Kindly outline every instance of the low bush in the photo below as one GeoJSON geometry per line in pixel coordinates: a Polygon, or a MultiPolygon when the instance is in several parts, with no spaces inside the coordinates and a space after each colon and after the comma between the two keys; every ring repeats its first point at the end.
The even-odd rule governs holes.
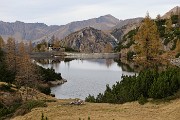
{"type": "Polygon", "coordinates": [[[175,57],[178,58],[180,57],[180,53],[177,53],[175,57]]]}
{"type": "Polygon", "coordinates": [[[79,51],[69,47],[65,47],[65,52],[79,52],[79,51]]]}
{"type": "Polygon", "coordinates": [[[40,66],[39,65],[39,69],[41,76],[42,76],[44,81],[48,82],[49,81],[61,80],[62,79],[61,74],[62,73],[56,73],[54,69],[53,68],[49,69],[50,68],[46,69],[42,67],[40,66]]]}
{"type": "Polygon", "coordinates": [[[6,86],[6,84],[2,84],[1,86],[0,84],[0,89],[3,91],[10,92],[14,92],[14,90],[10,88],[13,86],[11,84],[7,84],[6,86]]]}
{"type": "Polygon", "coordinates": [[[132,51],[128,51],[127,56],[127,60],[129,60],[133,59],[133,55],[134,55],[136,54],[132,51]]]}
{"type": "Polygon", "coordinates": [[[17,116],[18,115],[22,115],[26,114],[32,110],[33,108],[42,107],[47,107],[46,103],[44,101],[36,100],[31,100],[24,103],[24,104],[19,107],[15,114],[17,116]]]}
{"type": "Polygon", "coordinates": [[[47,95],[50,95],[51,91],[50,87],[46,85],[40,85],[42,84],[38,85],[37,84],[37,89],[41,92],[47,95]]]}
{"type": "Polygon", "coordinates": [[[14,104],[10,106],[7,106],[3,105],[0,101],[0,120],[2,119],[2,120],[6,118],[6,116],[12,116],[12,115],[17,109],[21,104],[22,103],[14,103],[14,104]]]}
{"type": "Polygon", "coordinates": [[[86,97],[85,101],[88,102],[96,102],[96,100],[94,96],[88,95],[90,96],[86,97]]]}
{"type": "Polygon", "coordinates": [[[142,94],[138,99],[138,103],[142,105],[144,105],[147,101],[147,100],[142,94]]]}
{"type": "Polygon", "coordinates": [[[145,70],[140,72],[138,76],[137,75],[131,76],[122,76],[122,80],[114,85],[113,85],[111,89],[107,84],[105,92],[103,94],[101,93],[95,98],[94,96],[88,95],[90,96],[86,98],[86,101],[90,102],[94,102],[113,103],[122,103],[134,101],[139,100],[139,103],[144,104],[145,100],[146,102],[145,98],[161,99],[174,95],[180,88],[180,68],[168,68],[166,71],[160,72],[154,69],[155,70],[145,70]]]}

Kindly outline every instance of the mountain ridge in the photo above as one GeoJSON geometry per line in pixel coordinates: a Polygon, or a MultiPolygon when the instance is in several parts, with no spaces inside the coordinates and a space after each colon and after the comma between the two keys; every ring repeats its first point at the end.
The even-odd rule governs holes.
{"type": "MultiPolygon", "coordinates": [[[[48,41],[53,35],[60,40],[61,39],[72,33],[82,29],[86,27],[92,27],[96,29],[104,31],[108,33],[112,33],[116,28],[115,34],[111,34],[117,36],[114,36],[120,40],[124,34],[138,26],[138,24],[144,19],[140,17],[123,20],[120,20],[116,18],[110,14],[106,14],[108,15],[101,16],[97,18],[93,18],[85,20],[79,21],[74,21],[64,25],[47,25],[43,23],[27,23],[19,21],[13,22],[6,22],[0,21],[0,35],[7,41],[8,37],[12,37],[16,39],[17,41],[21,41],[23,40],[27,41],[31,40],[34,43],[38,43],[44,40],[48,41]],[[119,38],[117,34],[121,34],[119,38]]],[[[168,17],[172,11],[176,12],[177,8],[180,10],[180,6],[176,6],[165,14],[162,18],[164,17],[168,17]]]]}
{"type": "Polygon", "coordinates": [[[5,39],[6,39],[10,36],[15,38],[17,40],[30,40],[35,41],[47,40],[53,35],[55,35],[57,38],[62,39],[69,34],[76,31],[89,26],[93,27],[97,29],[103,30],[107,30],[111,29],[111,27],[115,26],[119,21],[120,20],[116,18],[109,14],[107,15],[101,16],[97,18],[92,18],[87,20],[77,21],[72,22],[65,25],[51,25],[49,26],[43,23],[25,23],[20,21],[12,22],[6,22],[0,21],[0,35],[5,39]]]}

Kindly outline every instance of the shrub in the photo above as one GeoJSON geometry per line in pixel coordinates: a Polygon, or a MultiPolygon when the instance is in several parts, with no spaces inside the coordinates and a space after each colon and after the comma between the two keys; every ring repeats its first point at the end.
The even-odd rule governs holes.
{"type": "Polygon", "coordinates": [[[166,97],[174,95],[180,88],[180,68],[168,68],[167,70],[159,73],[156,69],[150,70],[145,70],[140,72],[138,76],[134,75],[135,76],[122,76],[122,80],[119,82],[117,82],[111,89],[108,85],[105,90],[104,94],[100,94],[95,98],[94,96],[88,95],[90,96],[86,98],[86,101],[95,102],[121,103],[134,101],[138,100],[140,104],[144,104],[146,101],[145,97],[146,98],[150,98],[159,99],[166,98],[166,97]]]}
{"type": "Polygon", "coordinates": [[[164,45],[167,45],[170,41],[170,39],[166,38],[164,41],[164,45]]]}
{"type": "Polygon", "coordinates": [[[129,60],[133,59],[133,55],[134,55],[136,54],[132,51],[128,51],[127,56],[127,60],[129,60]]]}
{"type": "Polygon", "coordinates": [[[14,103],[13,105],[9,106],[10,107],[4,106],[0,101],[0,120],[5,118],[6,116],[11,114],[14,113],[21,104],[22,103],[14,103]]]}
{"type": "Polygon", "coordinates": [[[2,84],[1,86],[0,84],[0,88],[2,91],[13,92],[15,91],[12,89],[11,88],[12,85],[11,84],[7,84],[6,86],[6,84],[2,84]]]}
{"type": "Polygon", "coordinates": [[[45,102],[44,101],[36,100],[31,100],[24,103],[24,104],[19,107],[15,114],[17,115],[15,116],[19,115],[23,115],[26,114],[31,111],[31,109],[39,107],[46,107],[47,106],[45,102]]]}
{"type": "Polygon", "coordinates": [[[179,58],[180,54],[180,53],[177,53],[175,57],[178,58],[179,58]]]}
{"type": "Polygon", "coordinates": [[[89,96],[85,98],[85,101],[88,102],[96,102],[96,100],[94,96],[89,95],[89,96]]]}
{"type": "Polygon", "coordinates": [[[138,99],[138,103],[142,105],[144,105],[147,101],[147,100],[142,94],[138,99]]]}
{"type": "Polygon", "coordinates": [[[79,51],[69,47],[65,47],[65,52],[79,52],[79,51]]]}
{"type": "Polygon", "coordinates": [[[23,109],[31,110],[32,109],[38,107],[46,107],[47,106],[44,101],[36,100],[31,100],[26,102],[20,107],[23,109]]]}
{"type": "Polygon", "coordinates": [[[174,24],[178,23],[178,15],[173,15],[171,16],[172,24],[174,24]]]}
{"type": "Polygon", "coordinates": [[[51,91],[50,87],[45,85],[37,85],[37,89],[41,92],[47,95],[50,95],[51,91]]]}
{"type": "Polygon", "coordinates": [[[47,82],[50,81],[61,80],[62,79],[61,74],[62,73],[56,73],[54,69],[53,68],[49,69],[50,68],[46,69],[40,66],[39,67],[40,73],[43,78],[43,80],[47,82]]]}

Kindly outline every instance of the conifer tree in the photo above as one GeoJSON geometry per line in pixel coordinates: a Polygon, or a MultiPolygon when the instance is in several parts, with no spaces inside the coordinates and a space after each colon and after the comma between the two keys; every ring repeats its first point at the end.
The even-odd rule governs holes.
{"type": "Polygon", "coordinates": [[[137,53],[141,57],[145,57],[145,58],[147,61],[156,57],[157,57],[158,54],[160,49],[161,49],[161,44],[162,46],[160,39],[157,27],[155,23],[149,16],[149,15],[148,13],[144,20],[137,33],[134,38],[135,40],[135,49],[137,53]]]}
{"type": "Polygon", "coordinates": [[[159,13],[156,18],[158,20],[160,20],[161,19],[161,15],[159,13]]]}
{"type": "Polygon", "coordinates": [[[6,55],[5,60],[7,65],[7,69],[13,72],[14,74],[16,71],[16,65],[17,59],[16,61],[17,58],[16,53],[16,49],[15,40],[12,38],[8,38],[6,46],[6,55]]]}

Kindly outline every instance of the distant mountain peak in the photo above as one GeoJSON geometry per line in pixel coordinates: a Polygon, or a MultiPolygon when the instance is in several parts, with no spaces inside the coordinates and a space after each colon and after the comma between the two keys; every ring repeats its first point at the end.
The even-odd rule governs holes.
{"type": "Polygon", "coordinates": [[[14,37],[17,40],[31,40],[36,43],[40,42],[43,40],[44,40],[48,41],[48,38],[54,35],[56,37],[60,39],[62,39],[68,35],[74,32],[89,26],[99,30],[108,31],[118,23],[119,23],[119,20],[113,16],[109,14],[96,18],[88,19],[89,20],[76,21],[69,23],[65,25],[57,26],[59,25],[53,25],[49,26],[43,23],[25,23],[20,21],[12,22],[5,22],[1,21],[0,24],[0,34],[5,40],[10,36],[14,37]]]}
{"type": "Polygon", "coordinates": [[[116,20],[116,22],[120,22],[121,20],[110,14],[104,15],[105,18],[110,18],[116,20]]]}
{"type": "MultiPolygon", "coordinates": [[[[106,14],[106,15],[100,17],[108,17],[115,18],[114,16],[110,14],[106,14]]],[[[117,19],[118,18],[116,18],[116,19],[117,19]]]]}

